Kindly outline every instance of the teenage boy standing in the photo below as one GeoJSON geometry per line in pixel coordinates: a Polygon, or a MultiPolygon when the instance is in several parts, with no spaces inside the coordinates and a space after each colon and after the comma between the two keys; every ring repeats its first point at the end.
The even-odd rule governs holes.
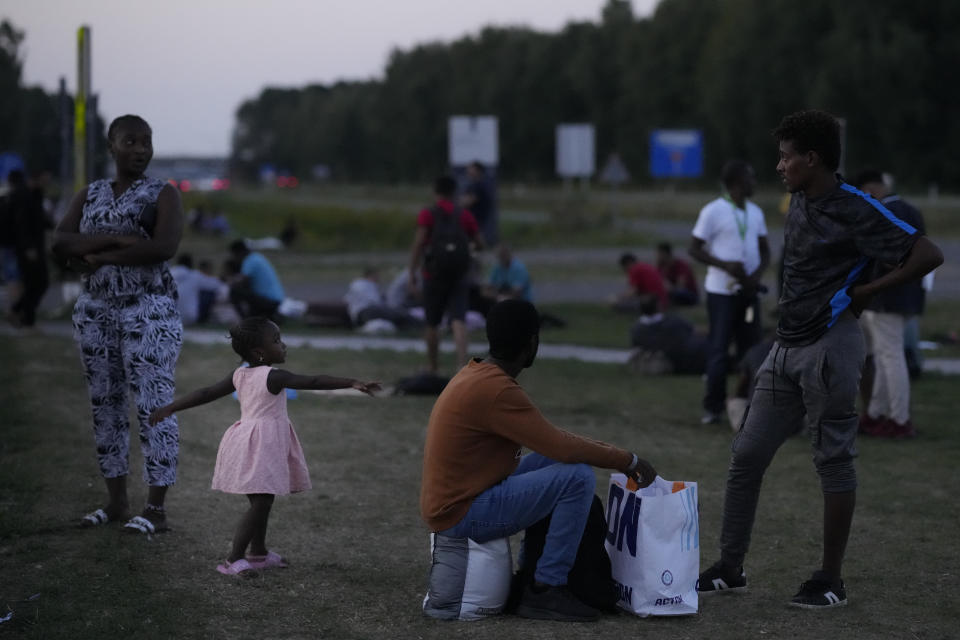
{"type": "Polygon", "coordinates": [[[873,198],[847,184],[836,173],[841,151],[839,125],[831,114],[813,110],[787,115],[773,134],[779,145],[778,172],[792,197],[784,228],[784,274],[777,339],[760,370],[748,415],[732,447],[732,458],[728,474],[720,543],[722,559],[701,574],[697,590],[706,593],[747,588],[743,562],[747,552],[763,475],[779,446],[804,422],[811,436],[815,463],[824,497],[822,565],[791,600],[793,606],[816,609],[847,604],[841,568],[855,505],[856,475],[853,462],[858,421],[855,404],[865,352],[864,339],[856,318],[877,292],[919,278],[943,262],[939,248],[873,198]],[[899,267],[872,281],[864,281],[872,261],[894,264],[899,267]]]}

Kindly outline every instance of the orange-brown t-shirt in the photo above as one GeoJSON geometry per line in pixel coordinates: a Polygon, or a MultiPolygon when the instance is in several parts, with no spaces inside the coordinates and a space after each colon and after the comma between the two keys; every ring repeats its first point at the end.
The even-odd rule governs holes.
{"type": "Polygon", "coordinates": [[[631,453],[608,444],[573,434],[558,428],[545,419],[516,381],[497,365],[473,360],[452,379],[437,400],[430,416],[425,443],[420,503],[422,517],[432,531],[442,531],[458,523],[467,513],[474,497],[505,479],[517,468],[522,446],[562,463],[585,463],[602,468],[619,469],[629,465],[631,453]]]}

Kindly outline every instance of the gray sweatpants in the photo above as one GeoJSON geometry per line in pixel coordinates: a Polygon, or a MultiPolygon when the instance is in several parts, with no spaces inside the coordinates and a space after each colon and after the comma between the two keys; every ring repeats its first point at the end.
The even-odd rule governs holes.
{"type": "Polygon", "coordinates": [[[757,374],[756,387],[741,429],[734,441],[726,489],[721,536],[721,559],[727,566],[741,566],[748,548],[763,476],[775,453],[787,438],[805,426],[810,436],[814,454],[814,461],[824,493],[841,493],[856,490],[856,474],[853,462],[858,421],[855,406],[865,354],[865,343],[857,320],[848,311],[815,343],[799,347],[784,347],[775,343],[757,374]]]}

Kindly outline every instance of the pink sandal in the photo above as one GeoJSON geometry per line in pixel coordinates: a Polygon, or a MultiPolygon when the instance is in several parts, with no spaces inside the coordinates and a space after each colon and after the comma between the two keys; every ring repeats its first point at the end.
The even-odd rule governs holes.
{"type": "Polygon", "coordinates": [[[241,576],[242,577],[254,574],[254,567],[245,559],[240,559],[232,563],[224,562],[216,567],[217,571],[225,575],[241,576]]]}
{"type": "Polygon", "coordinates": [[[289,565],[285,558],[272,551],[268,551],[268,554],[264,556],[254,556],[250,555],[246,556],[246,560],[251,568],[256,569],[283,568],[287,568],[289,565]]]}

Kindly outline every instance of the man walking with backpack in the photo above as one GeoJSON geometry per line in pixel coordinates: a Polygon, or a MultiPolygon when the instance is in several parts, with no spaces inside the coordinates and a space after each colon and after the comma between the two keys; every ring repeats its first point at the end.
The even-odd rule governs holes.
{"type": "Polygon", "coordinates": [[[471,244],[478,249],[484,248],[477,222],[470,212],[455,206],[454,199],[457,188],[455,179],[444,175],[434,182],[435,204],[419,212],[410,258],[410,289],[416,288],[415,275],[422,266],[423,280],[423,293],[426,327],[425,335],[429,372],[436,374],[438,370],[439,327],[446,313],[449,317],[455,344],[458,370],[466,363],[468,339],[465,320],[469,297],[469,273],[471,265],[471,244]]]}

